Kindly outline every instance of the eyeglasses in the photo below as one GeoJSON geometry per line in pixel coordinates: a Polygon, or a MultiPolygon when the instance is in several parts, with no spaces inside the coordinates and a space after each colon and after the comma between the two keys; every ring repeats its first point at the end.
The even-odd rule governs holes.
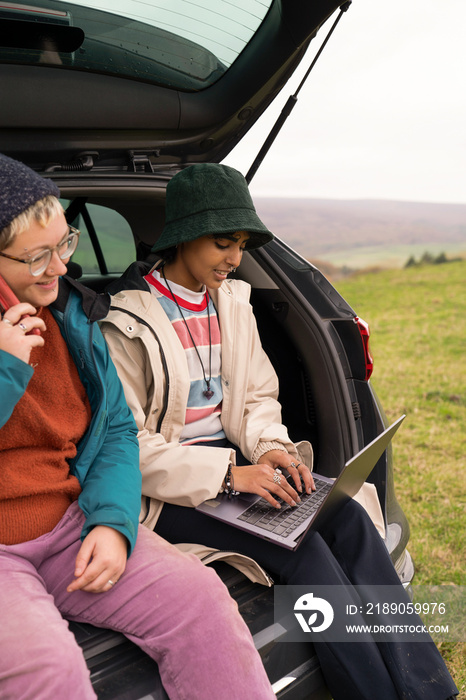
{"type": "Polygon", "coordinates": [[[24,263],[29,265],[29,269],[32,276],[36,277],[42,274],[48,267],[55,251],[61,260],[69,258],[75,251],[77,247],[80,234],[80,231],[69,225],[69,231],[67,235],[58,245],[53,248],[46,249],[33,258],[25,260],[0,252],[0,256],[19,262],[24,263]]]}

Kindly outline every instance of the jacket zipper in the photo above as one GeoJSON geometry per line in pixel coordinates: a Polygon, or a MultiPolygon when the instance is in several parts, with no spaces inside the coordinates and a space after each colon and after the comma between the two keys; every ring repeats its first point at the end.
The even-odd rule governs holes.
{"type": "MultiPolygon", "coordinates": [[[[86,337],[82,340],[83,346],[87,344],[87,356],[84,348],[74,349],[71,341],[74,333],[70,333],[71,317],[72,311],[70,308],[71,303],[68,298],[64,311],[60,312],[62,318],[54,317],[62,331],[62,334],[65,342],[78,368],[81,368],[82,376],[79,376],[84,387],[84,377],[90,382],[90,375],[93,371],[95,375],[94,387],[96,392],[96,405],[92,415],[91,421],[85,434],[78,444],[76,455],[71,461],[70,467],[73,474],[76,473],[75,466],[83,457],[90,441],[97,434],[95,426],[101,423],[104,417],[101,410],[104,392],[102,377],[94,358],[93,340],[94,333],[92,324],[88,317],[89,331],[86,337]]],[[[85,388],[89,402],[91,402],[91,398],[86,387],[85,388]]]]}

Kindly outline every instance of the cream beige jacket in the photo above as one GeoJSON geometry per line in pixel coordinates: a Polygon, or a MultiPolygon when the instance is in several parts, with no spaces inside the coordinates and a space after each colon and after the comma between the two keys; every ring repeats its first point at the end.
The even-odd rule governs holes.
{"type": "MultiPolygon", "coordinates": [[[[184,421],[190,384],[185,352],[165,312],[150,290],[132,289],[112,296],[112,309],[101,327],[123,384],[127,401],[133,412],[139,430],[140,464],[142,475],[142,499],[140,521],[153,530],[165,502],[191,507],[217,495],[220,490],[229,462],[235,463],[235,453],[229,449],[197,446],[180,446],[179,439],[184,421]]],[[[218,312],[221,328],[223,401],[222,406],[222,424],[227,437],[253,463],[268,449],[283,448],[312,469],[313,463],[312,447],[306,440],[294,445],[281,421],[281,407],[277,400],[278,384],[276,373],[262,348],[252,308],[249,302],[250,288],[245,282],[228,280],[217,290],[209,290],[218,312]]],[[[239,569],[253,581],[270,586],[273,582],[269,575],[253,560],[243,555],[194,544],[178,544],[177,548],[196,555],[206,564],[221,558],[239,569]]],[[[384,521],[374,484],[365,484],[355,498],[366,508],[380,534],[384,537],[384,521]]]]}
{"type": "MultiPolygon", "coordinates": [[[[184,421],[190,384],[190,379],[184,350],[167,316],[155,296],[149,291],[135,289],[117,293],[112,299],[112,309],[101,327],[124,388],[126,398],[137,423],[140,448],[140,465],[142,473],[142,499],[141,522],[149,528],[154,528],[164,502],[193,507],[218,494],[230,462],[235,463],[234,451],[224,448],[179,445],[179,440],[184,421]]],[[[264,452],[274,448],[285,449],[312,469],[312,449],[309,441],[293,445],[281,420],[281,408],[278,402],[278,380],[270,361],[262,348],[252,308],[249,302],[250,288],[245,282],[226,280],[218,290],[209,290],[217,310],[221,327],[223,401],[221,419],[226,436],[254,464],[264,452]]]]}

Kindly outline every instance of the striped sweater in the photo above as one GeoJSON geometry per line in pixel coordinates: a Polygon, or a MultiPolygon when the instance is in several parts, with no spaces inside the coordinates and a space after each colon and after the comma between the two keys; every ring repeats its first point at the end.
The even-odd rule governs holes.
{"type": "Polygon", "coordinates": [[[221,345],[220,330],[216,309],[206,290],[195,292],[169,281],[170,289],[176,297],[176,303],[158,270],[153,270],[145,279],[167,315],[185,351],[191,381],[184,427],[180,439],[181,444],[193,444],[197,442],[221,439],[225,437],[220,418],[222,399],[221,372],[221,345]],[[208,387],[206,383],[208,379],[213,396],[209,399],[204,393],[208,387]]]}

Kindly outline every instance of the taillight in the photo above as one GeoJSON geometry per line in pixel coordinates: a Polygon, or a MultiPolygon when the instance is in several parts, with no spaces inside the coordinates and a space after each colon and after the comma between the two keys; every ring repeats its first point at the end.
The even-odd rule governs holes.
{"type": "Polygon", "coordinates": [[[365,380],[368,381],[373,371],[373,359],[370,352],[369,343],[370,334],[369,325],[363,320],[356,316],[354,320],[358,327],[363,345],[365,364],[365,380]]]}

